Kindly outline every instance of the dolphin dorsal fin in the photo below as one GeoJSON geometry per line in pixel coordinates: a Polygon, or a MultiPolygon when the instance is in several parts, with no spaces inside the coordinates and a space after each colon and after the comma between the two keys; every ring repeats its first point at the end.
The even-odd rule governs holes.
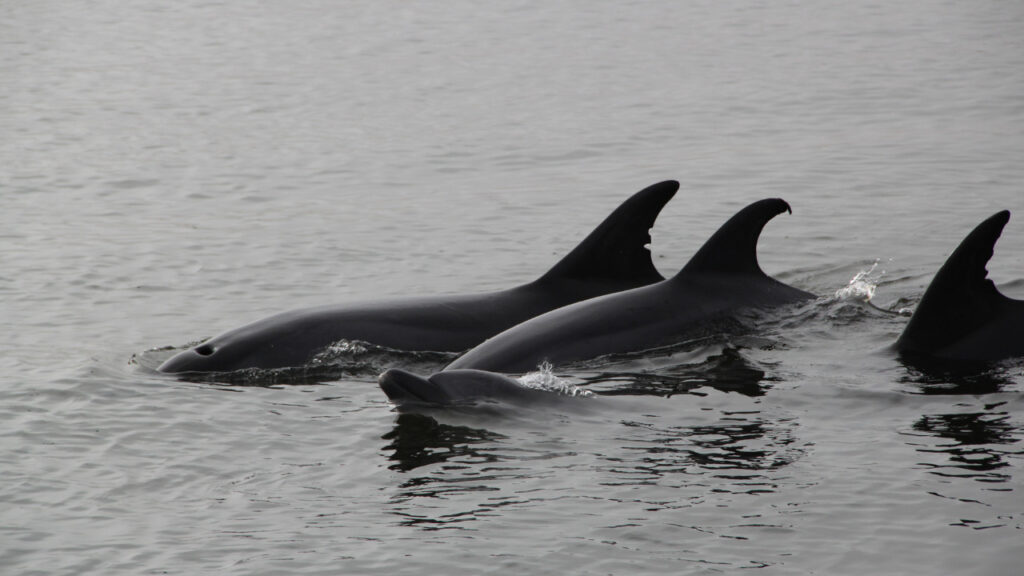
{"type": "Polygon", "coordinates": [[[652,283],[663,279],[654,266],[648,246],[651,241],[650,232],[659,213],[679,188],[678,181],[668,180],[648,187],[638,192],[624,202],[566,256],[541,277],[541,281],[562,278],[588,279],[597,278],[620,279],[633,284],[652,283]]]}
{"type": "Polygon", "coordinates": [[[781,212],[791,212],[790,206],[783,199],[765,199],[753,203],[739,211],[716,231],[705,243],[676,276],[693,273],[745,274],[764,275],[757,261],[757,242],[765,224],[781,212]]]}
{"type": "Polygon", "coordinates": [[[937,350],[988,322],[1008,298],[1001,294],[989,278],[986,266],[994,251],[994,246],[1010,217],[1009,211],[1004,210],[993,215],[978,225],[960,244],[938,271],[926,290],[911,319],[897,342],[897,348],[913,352],[925,352],[937,350]]]}

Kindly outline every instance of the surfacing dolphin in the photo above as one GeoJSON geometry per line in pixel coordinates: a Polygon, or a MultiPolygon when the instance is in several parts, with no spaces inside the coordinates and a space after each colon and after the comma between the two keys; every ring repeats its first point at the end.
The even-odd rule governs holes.
{"type": "Polygon", "coordinates": [[[1000,293],[993,282],[987,278],[986,264],[993,255],[994,246],[1010,217],[1010,211],[1000,211],[982,222],[964,239],[935,275],[895,346],[900,355],[913,359],[931,359],[955,362],[991,362],[1024,355],[1024,301],[1012,299],[1000,293]]]}
{"type": "Polygon", "coordinates": [[[497,373],[472,369],[443,371],[425,378],[401,369],[390,368],[379,376],[378,383],[391,402],[403,409],[418,406],[444,406],[470,404],[482,401],[498,401],[525,404],[537,402],[549,402],[558,395],[550,391],[528,387],[511,377],[497,373]]]}
{"type": "Polygon", "coordinates": [[[652,263],[649,249],[650,231],[658,214],[679,188],[678,182],[669,180],[643,189],[624,202],[572,251],[536,281],[506,290],[480,294],[398,299],[300,309],[278,314],[221,334],[168,359],[158,369],[163,372],[225,372],[248,368],[269,369],[304,365],[327,346],[342,340],[358,340],[397,350],[462,352],[511,326],[542,313],[578,301],[664,280],[652,263]]]}
{"type": "Polygon", "coordinates": [[[491,338],[450,363],[444,370],[474,369],[506,373],[521,373],[534,370],[545,361],[555,366],[610,354],[646,350],[677,342],[714,322],[726,319],[741,309],[779,305],[814,298],[811,294],[787,285],[767,276],[757,264],[756,245],[764,225],[776,215],[792,210],[782,199],[766,199],[751,204],[732,217],[708,240],[675,277],[656,284],[595,298],[560,308],[523,322],[491,338]]]}

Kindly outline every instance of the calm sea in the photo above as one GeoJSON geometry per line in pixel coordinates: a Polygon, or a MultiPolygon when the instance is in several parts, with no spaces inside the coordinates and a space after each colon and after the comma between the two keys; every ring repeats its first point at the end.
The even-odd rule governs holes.
{"type": "Polygon", "coordinates": [[[1024,8],[1020,2],[505,2],[265,2],[69,1],[5,2],[0,5],[0,537],[0,574],[724,574],[747,568],[763,574],[1010,574],[1019,571],[1024,531],[1024,364],[1012,363],[966,382],[917,373],[887,352],[935,271],[970,228],[999,209],[1015,211],[988,269],[1007,294],[1024,299],[1024,8]],[[652,230],[658,269],[670,276],[729,215],[753,200],[778,195],[794,207],[767,225],[759,251],[764,270],[822,298],[769,315],[754,334],[709,339],[679,351],[636,355],[560,373],[606,395],[550,407],[508,407],[398,415],[374,382],[379,370],[399,364],[426,374],[450,358],[356,349],[340,352],[328,374],[284,373],[260,382],[184,382],[153,371],[175,348],[289,308],[386,296],[475,292],[507,287],[538,277],[630,193],[669,177],[683,184],[652,230]]]}

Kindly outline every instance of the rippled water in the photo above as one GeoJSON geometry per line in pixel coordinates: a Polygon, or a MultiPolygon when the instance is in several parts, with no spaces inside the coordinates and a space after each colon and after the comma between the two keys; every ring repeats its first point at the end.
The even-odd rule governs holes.
{"type": "Polygon", "coordinates": [[[137,2],[37,2],[0,5],[0,311],[7,329],[0,333],[0,567],[12,574],[286,573],[728,573],[747,567],[766,573],[1015,573],[1024,525],[1024,366],[1016,362],[968,379],[920,372],[887,353],[938,265],[974,225],[1001,208],[1015,211],[988,269],[1007,294],[1024,298],[1024,8],[1002,2],[822,5],[696,2],[412,5],[408,4],[137,2]],[[283,309],[374,297],[493,290],[539,276],[631,192],[668,177],[683,183],[653,230],[653,250],[661,272],[672,275],[723,220],[751,200],[781,195],[795,210],[769,223],[759,248],[764,269],[821,299],[756,317],[756,331],[559,370],[561,376],[598,394],[528,408],[505,405],[398,415],[375,384],[376,372],[395,364],[426,373],[447,363],[447,355],[402,355],[371,348],[340,350],[319,368],[227,380],[187,383],[152,371],[175,348],[283,309]]]}

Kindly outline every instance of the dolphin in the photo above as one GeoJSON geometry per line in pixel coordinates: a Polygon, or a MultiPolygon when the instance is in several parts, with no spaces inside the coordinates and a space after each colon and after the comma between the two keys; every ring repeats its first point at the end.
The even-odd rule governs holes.
{"type": "Polygon", "coordinates": [[[505,373],[521,373],[534,370],[544,361],[556,366],[609,354],[646,350],[677,342],[716,322],[727,320],[740,309],[779,305],[814,298],[813,294],[791,287],[768,276],[759,268],[756,252],[757,241],[765,224],[779,213],[792,211],[782,199],[765,199],[749,205],[732,217],[705,243],[675,277],[661,282],[572,304],[535,317],[494,336],[453,361],[443,370],[474,369],[505,373]]]}
{"type": "Polygon", "coordinates": [[[562,404],[581,398],[597,401],[606,397],[615,397],[620,407],[625,400],[644,396],[667,397],[707,386],[725,392],[735,392],[754,397],[765,394],[762,382],[766,373],[747,364],[735,349],[725,348],[720,355],[714,355],[701,364],[688,366],[680,372],[655,374],[643,373],[602,373],[598,378],[586,378],[589,384],[599,381],[616,382],[615,388],[596,392],[559,379],[550,372],[539,372],[531,384],[504,374],[474,369],[455,369],[438,372],[424,378],[403,369],[390,368],[378,377],[378,384],[399,411],[422,408],[460,406],[497,403],[521,406],[562,404]]]}
{"type": "Polygon", "coordinates": [[[503,291],[477,294],[395,299],[299,309],[281,313],[223,333],[169,358],[157,369],[162,372],[225,372],[248,368],[269,369],[304,365],[327,346],[342,340],[358,340],[393,349],[411,351],[462,352],[505,329],[534,316],[574,302],[663,280],[650,259],[650,231],[658,214],[679,188],[679,182],[669,180],[647,187],[625,201],[567,255],[537,280],[503,291]]]}
{"type": "Polygon", "coordinates": [[[471,369],[442,371],[425,378],[399,368],[390,368],[379,376],[378,383],[391,402],[402,408],[424,405],[432,405],[443,406],[448,405],[471,404],[482,401],[500,401],[524,404],[548,401],[557,394],[553,392],[529,387],[522,384],[512,377],[492,372],[471,369]]]}
{"type": "Polygon", "coordinates": [[[986,265],[993,255],[994,246],[1010,217],[1010,212],[1003,210],[982,222],[964,239],[939,270],[926,290],[912,317],[894,346],[900,355],[910,358],[921,358],[955,362],[991,362],[1024,355],[1024,301],[1009,298],[1001,293],[987,276],[986,265]]]}

